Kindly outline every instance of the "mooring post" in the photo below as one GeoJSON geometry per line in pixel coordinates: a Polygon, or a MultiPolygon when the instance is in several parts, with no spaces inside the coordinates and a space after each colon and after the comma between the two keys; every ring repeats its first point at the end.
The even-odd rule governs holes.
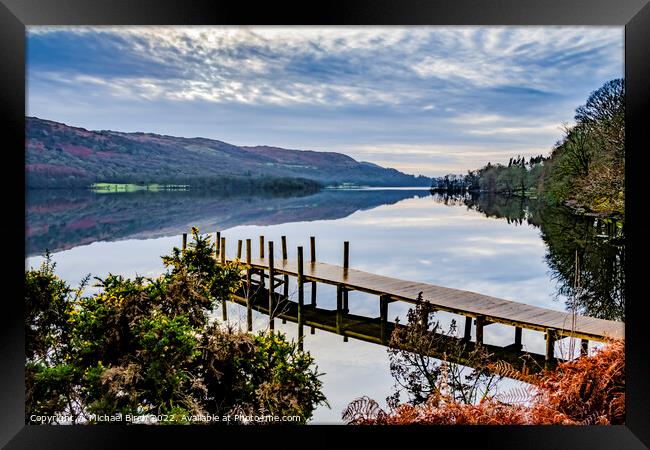
{"type": "MultiPolygon", "coordinates": [[[[344,241],[344,253],[343,262],[344,274],[344,278],[347,278],[347,271],[349,268],[349,241],[344,241]]],[[[344,288],[343,293],[343,309],[345,313],[349,313],[348,298],[348,289],[344,288]]]]}
{"type": "Polygon", "coordinates": [[[477,315],[476,320],[476,344],[478,345],[482,345],[483,343],[483,328],[485,324],[485,319],[482,315],[477,315]]]}
{"type": "Polygon", "coordinates": [[[238,240],[237,253],[237,260],[241,260],[242,252],[242,246],[243,242],[242,240],[238,240]]]}
{"type": "MultiPolygon", "coordinates": [[[[260,247],[259,250],[260,259],[264,260],[264,236],[260,235],[259,238],[260,247]]],[[[260,287],[263,288],[265,287],[265,273],[264,269],[260,269],[259,271],[260,279],[260,287]]]]}
{"type": "Polygon", "coordinates": [[[515,340],[514,344],[517,349],[521,351],[522,345],[522,328],[520,327],[515,327],[515,340]]]}
{"type": "Polygon", "coordinates": [[[303,247],[298,245],[297,250],[297,275],[298,297],[298,309],[299,317],[302,313],[302,307],[304,304],[304,278],[303,255],[303,247]]]}
{"type": "MultiPolygon", "coordinates": [[[[283,263],[283,267],[286,265],[288,257],[287,250],[287,243],[286,236],[281,236],[282,255],[283,263]]],[[[283,277],[283,296],[286,301],[289,296],[289,276],[285,274],[283,277]]]]}
{"type": "Polygon", "coordinates": [[[343,308],[343,287],[341,284],[337,284],[336,303],[336,328],[338,334],[342,334],[343,308]]]}
{"type": "Polygon", "coordinates": [[[336,308],[337,312],[342,311],[343,307],[342,296],[343,288],[341,284],[337,284],[336,287],[336,308]]]}
{"type": "Polygon", "coordinates": [[[303,318],[304,295],[304,284],[303,251],[303,247],[298,245],[297,250],[297,275],[298,297],[298,341],[299,349],[302,350],[303,348],[303,341],[304,339],[303,334],[304,316],[303,318]]]}
{"type": "Polygon", "coordinates": [[[303,352],[304,330],[304,325],[301,318],[298,321],[298,349],[303,352]]]}
{"type": "MultiPolygon", "coordinates": [[[[225,237],[221,237],[221,246],[220,248],[221,252],[220,256],[221,264],[225,266],[226,256],[226,239],[225,237]]],[[[224,297],[222,300],[222,317],[224,322],[227,321],[227,299],[224,297]]]]}
{"type": "Polygon", "coordinates": [[[310,330],[310,334],[313,335],[315,335],[315,327],[313,326],[311,326],[310,330]]]}
{"type": "Polygon", "coordinates": [[[186,250],[187,244],[187,233],[183,233],[182,236],[182,251],[184,252],[186,250]]]}
{"type": "Polygon", "coordinates": [[[269,275],[269,286],[268,290],[269,294],[269,326],[270,330],[274,330],[274,315],[273,313],[274,303],[274,256],[273,241],[268,241],[268,253],[269,275]]]}
{"type": "Polygon", "coordinates": [[[253,331],[252,326],[252,308],[251,289],[252,285],[251,280],[251,239],[246,239],[246,262],[247,266],[246,273],[246,292],[247,314],[247,328],[249,332],[253,331]]]}
{"type": "Polygon", "coordinates": [[[588,347],[589,341],[586,339],[581,339],[581,350],[580,352],[581,356],[587,356],[588,354],[588,347]]]}
{"type": "MultiPolygon", "coordinates": [[[[312,264],[312,271],[313,271],[316,260],[315,240],[315,236],[310,236],[310,261],[312,264]]],[[[312,281],[311,286],[311,306],[316,307],[316,300],[317,292],[316,281],[312,281]]]]}
{"type": "Polygon", "coordinates": [[[545,360],[548,365],[554,361],[554,346],[556,339],[557,335],[556,334],[556,330],[552,328],[546,328],[546,347],[545,360]]]}
{"type": "Polygon", "coordinates": [[[215,248],[216,246],[215,253],[215,258],[217,258],[217,260],[220,256],[220,247],[221,237],[221,233],[222,232],[218,231],[216,233],[215,248]]]}
{"type": "Polygon", "coordinates": [[[463,339],[469,342],[471,339],[471,329],[473,318],[469,316],[465,316],[465,321],[464,335],[463,339]]]}
{"type": "Polygon", "coordinates": [[[222,318],[224,322],[227,321],[227,302],[225,296],[222,300],[222,318]]]}
{"type": "Polygon", "coordinates": [[[380,295],[380,338],[383,345],[388,341],[387,330],[388,307],[389,299],[388,295],[380,295]]]}

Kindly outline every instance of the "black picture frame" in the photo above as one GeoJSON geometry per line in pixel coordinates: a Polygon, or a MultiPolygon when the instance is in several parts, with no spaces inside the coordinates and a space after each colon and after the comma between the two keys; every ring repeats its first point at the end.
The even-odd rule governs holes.
{"type": "Polygon", "coordinates": [[[435,1],[411,0],[389,1],[355,0],[295,5],[268,2],[254,6],[245,2],[194,0],[177,1],[165,0],[0,0],[0,96],[0,103],[5,169],[12,177],[6,203],[11,213],[5,214],[0,224],[7,251],[4,279],[11,289],[4,288],[0,348],[2,382],[0,386],[0,444],[8,448],[128,448],[140,438],[148,448],[196,445],[198,439],[213,446],[234,445],[224,439],[235,439],[235,445],[264,445],[274,447],[308,446],[315,442],[314,435],[323,435],[322,443],[339,446],[354,438],[391,445],[421,445],[423,438],[435,445],[454,445],[505,448],[548,449],[647,448],[650,444],[650,370],[646,316],[644,312],[644,244],[639,193],[643,170],[642,157],[650,140],[648,113],[650,106],[650,7],[647,0],[473,0],[435,1]],[[25,25],[106,25],[221,25],[225,24],[380,25],[616,25],[625,27],[626,128],[627,143],[626,176],[626,324],[626,426],[564,426],[514,426],[360,427],[314,426],[286,429],[191,426],[166,426],[162,427],[111,425],[79,426],[41,426],[24,424],[24,370],[23,287],[25,247],[18,237],[25,234],[24,169],[25,66],[25,25]]]}

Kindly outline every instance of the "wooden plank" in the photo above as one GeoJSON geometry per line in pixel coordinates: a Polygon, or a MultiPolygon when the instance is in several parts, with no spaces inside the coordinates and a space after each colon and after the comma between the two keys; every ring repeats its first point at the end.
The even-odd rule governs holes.
{"type": "MultiPolygon", "coordinates": [[[[312,282],[312,304],[315,304],[315,287],[317,282],[340,286],[343,294],[349,289],[384,296],[385,301],[397,299],[415,304],[419,292],[423,292],[423,298],[431,303],[432,307],[468,316],[484,316],[482,327],[490,322],[501,323],[517,327],[544,331],[548,328],[556,329],[559,336],[571,334],[572,320],[570,313],[547,309],[468,291],[415,282],[374,274],[316,261],[315,252],[315,239],[311,236],[310,241],[311,260],[310,264],[305,264],[303,278],[312,282]]],[[[575,334],[579,337],[603,340],[606,334],[616,337],[624,338],[624,323],[581,316],[577,316],[575,334]]],[[[293,261],[283,260],[282,264],[274,268],[274,272],[292,276],[298,276],[297,264],[293,261]]],[[[263,252],[261,258],[251,261],[252,267],[262,270],[269,268],[269,261],[263,258],[263,252]]]]}

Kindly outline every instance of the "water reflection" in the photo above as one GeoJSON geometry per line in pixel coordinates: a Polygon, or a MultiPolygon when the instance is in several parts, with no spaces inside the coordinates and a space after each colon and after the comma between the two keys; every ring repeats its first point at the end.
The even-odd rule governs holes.
{"type": "Polygon", "coordinates": [[[625,275],[624,267],[625,257],[624,235],[622,223],[610,218],[587,217],[574,214],[568,208],[548,206],[543,202],[525,198],[509,198],[491,195],[460,195],[452,196],[437,194],[431,197],[437,202],[449,205],[463,205],[470,209],[480,212],[486,216],[504,219],[515,225],[528,224],[539,228],[546,247],[545,260],[556,283],[558,297],[566,298],[567,309],[575,308],[579,314],[611,320],[625,321],[624,301],[625,275]]]}
{"type": "MultiPolygon", "coordinates": [[[[320,307],[314,304],[301,304],[290,297],[276,292],[275,297],[274,321],[279,319],[297,324],[297,335],[299,339],[304,337],[304,328],[308,327],[343,336],[346,343],[349,338],[388,347],[391,336],[396,329],[405,330],[406,326],[385,317],[372,317],[351,313],[346,309],[334,310],[320,307]]],[[[440,333],[435,333],[439,346],[428,346],[424,355],[472,367],[476,361],[472,358],[470,353],[474,348],[474,344],[466,344],[464,338],[440,333]],[[452,348],[460,351],[449,352],[452,348]]],[[[485,344],[484,348],[491,362],[505,361],[518,370],[526,367],[529,373],[535,373],[544,367],[544,355],[525,352],[513,345],[503,346],[485,344]]],[[[269,316],[268,289],[257,285],[248,296],[244,288],[230,299],[233,303],[269,316]]],[[[252,314],[247,312],[247,329],[252,330],[252,314]]],[[[376,302],[377,313],[380,313],[379,298],[376,302]]],[[[223,313],[223,320],[227,320],[227,313],[223,313]]],[[[301,339],[299,345],[303,344],[301,339]]]]}
{"type": "MultiPolygon", "coordinates": [[[[351,266],[368,272],[471,291],[556,310],[566,310],[565,304],[552,300],[556,293],[562,303],[566,300],[549,276],[561,272],[571,285],[575,248],[592,250],[597,243],[615,244],[612,240],[595,237],[588,227],[577,225],[576,234],[542,223],[551,220],[554,214],[530,203],[497,198],[465,203],[467,199],[433,197],[425,190],[353,190],[347,191],[323,191],[313,195],[287,197],[267,196],[231,196],[185,192],[137,193],[130,195],[95,195],[85,192],[29,192],[27,205],[29,233],[25,241],[30,255],[38,255],[46,248],[63,250],[54,255],[58,275],[75,286],[86,273],[102,277],[110,272],[130,277],[137,275],[155,276],[163,271],[159,257],[181,243],[180,234],[188,231],[190,225],[199,225],[201,231],[226,230],[229,254],[233,256],[236,241],[261,235],[276,242],[279,251],[280,236],[287,236],[290,257],[294,258],[299,244],[308,250],[310,235],[317,236],[317,259],[324,262],[341,265],[343,240],[351,242],[351,266]],[[561,254],[568,267],[548,271],[561,254]]],[[[341,410],[362,392],[376,399],[387,398],[394,382],[388,369],[390,363],[386,347],[351,337],[343,344],[343,336],[306,326],[304,347],[311,352],[323,374],[324,390],[333,409],[319,408],[313,420],[318,423],[339,423],[341,410]]],[[[379,316],[377,297],[350,291],[350,314],[372,318],[379,316]]],[[[486,328],[484,338],[487,345],[504,346],[511,344],[514,338],[512,327],[494,323],[486,328]]],[[[542,333],[523,330],[524,351],[543,354],[545,346],[542,333]]],[[[318,286],[318,307],[332,311],[336,308],[334,286],[318,286]]],[[[229,302],[229,319],[246,327],[247,308],[229,302]]],[[[390,305],[389,320],[399,319],[404,324],[409,305],[396,302],[390,305]]],[[[275,329],[285,332],[290,339],[297,339],[297,325],[277,319],[275,329]]],[[[254,310],[255,331],[268,328],[268,316],[254,310]]],[[[602,255],[595,254],[581,262],[581,269],[586,272],[602,255]]],[[[574,218],[559,211],[556,220],[571,229],[574,218]]],[[[26,259],[27,266],[37,267],[43,259],[39,255],[26,259]]],[[[606,278],[600,288],[609,292],[606,278]]],[[[452,320],[441,313],[439,319],[452,320]]],[[[584,274],[583,281],[593,285],[584,274]]]]}
{"type": "Polygon", "coordinates": [[[177,235],[184,232],[191,226],[198,226],[202,230],[222,230],[241,225],[268,225],[319,220],[333,220],[343,218],[357,211],[396,203],[401,200],[422,194],[427,191],[401,189],[397,190],[324,190],[314,194],[284,196],[271,193],[252,195],[238,195],[230,193],[182,191],[146,192],[136,192],[125,194],[100,194],[78,190],[42,191],[38,190],[28,191],[26,209],[27,216],[26,245],[27,256],[43,254],[46,249],[55,252],[99,241],[112,241],[130,238],[143,239],[177,235]]]}
{"type": "MultiPolygon", "coordinates": [[[[405,199],[424,195],[425,190],[385,190],[324,190],[314,194],[284,196],[276,194],[240,195],[210,192],[137,192],[129,194],[97,194],[86,191],[29,191],[27,197],[26,254],[30,256],[43,254],[46,249],[56,252],[99,241],[116,241],[124,239],[146,239],[179,235],[195,224],[202,230],[223,230],[245,225],[265,226],[289,223],[342,219],[358,211],[371,209],[383,205],[393,205],[405,199]]],[[[533,199],[523,198],[509,198],[492,195],[450,195],[434,194],[430,198],[439,203],[451,206],[464,206],[489,218],[503,219],[514,226],[526,224],[539,228],[546,248],[545,261],[556,284],[556,297],[564,299],[568,310],[574,306],[580,314],[613,320],[624,320],[625,252],[622,226],[614,220],[573,215],[567,208],[551,207],[533,199]]],[[[394,217],[402,227],[409,225],[404,217],[394,217]]],[[[393,218],[384,215],[381,222],[388,224],[393,218]]]]}

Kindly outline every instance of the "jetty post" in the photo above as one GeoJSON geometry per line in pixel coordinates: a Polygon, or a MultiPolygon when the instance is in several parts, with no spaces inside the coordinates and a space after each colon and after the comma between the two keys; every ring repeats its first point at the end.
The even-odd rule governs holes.
{"type": "MultiPolygon", "coordinates": [[[[350,249],[349,241],[345,241],[344,244],[343,267],[344,273],[344,278],[347,278],[347,272],[349,268],[349,247],[350,249]]],[[[344,287],[343,292],[343,309],[345,313],[349,313],[348,298],[348,289],[344,287]]]]}
{"type": "Polygon", "coordinates": [[[545,357],[546,365],[549,366],[554,362],[554,350],[555,342],[557,338],[557,330],[550,328],[546,328],[546,348],[545,357]]]}
{"type": "Polygon", "coordinates": [[[522,328],[520,327],[515,327],[515,339],[514,346],[517,350],[521,350],[522,346],[522,328]]]}
{"type": "Polygon", "coordinates": [[[247,328],[249,332],[253,332],[252,323],[252,300],[251,289],[252,285],[251,278],[252,271],[251,266],[251,239],[246,239],[246,266],[247,264],[246,273],[246,295],[247,317],[247,328]]]}
{"type": "Polygon", "coordinates": [[[343,291],[344,289],[342,284],[337,284],[336,287],[336,329],[338,334],[342,334],[343,330],[343,291]]]}
{"type": "Polygon", "coordinates": [[[470,316],[466,316],[465,319],[464,335],[463,339],[468,342],[471,340],[471,330],[473,318],[470,316]]]}
{"type": "MultiPolygon", "coordinates": [[[[264,244],[265,239],[263,235],[259,235],[259,257],[263,260],[265,255],[264,244]]],[[[260,281],[260,287],[264,289],[265,283],[265,273],[264,269],[260,269],[259,271],[260,281]]]]}
{"type": "Polygon", "coordinates": [[[388,308],[389,300],[389,296],[384,294],[385,295],[380,295],[380,337],[382,344],[386,344],[388,341],[387,328],[388,308]]]}
{"type": "MultiPolygon", "coordinates": [[[[315,236],[310,236],[310,260],[312,269],[312,273],[314,271],[314,267],[316,259],[315,236]]],[[[317,292],[316,281],[312,281],[311,286],[311,306],[316,307],[316,298],[317,292]]]]}
{"type": "Polygon", "coordinates": [[[476,318],[476,345],[483,345],[483,330],[485,323],[485,317],[481,315],[477,315],[476,318]]]}
{"type": "MultiPolygon", "coordinates": [[[[286,236],[281,236],[281,247],[282,251],[283,267],[287,265],[288,258],[287,249],[287,241],[286,236]]],[[[286,301],[289,296],[289,277],[286,273],[283,277],[283,296],[286,301]]]]}
{"type": "Polygon", "coordinates": [[[303,351],[304,329],[303,331],[304,319],[303,315],[304,297],[304,279],[303,256],[303,247],[298,245],[297,250],[297,274],[298,296],[298,341],[299,349],[303,351]]]}
{"type": "Polygon", "coordinates": [[[274,310],[273,312],[274,304],[274,279],[275,275],[274,264],[274,248],[273,241],[268,241],[268,256],[269,278],[269,286],[268,290],[269,294],[269,326],[270,330],[274,330],[274,310]]]}

